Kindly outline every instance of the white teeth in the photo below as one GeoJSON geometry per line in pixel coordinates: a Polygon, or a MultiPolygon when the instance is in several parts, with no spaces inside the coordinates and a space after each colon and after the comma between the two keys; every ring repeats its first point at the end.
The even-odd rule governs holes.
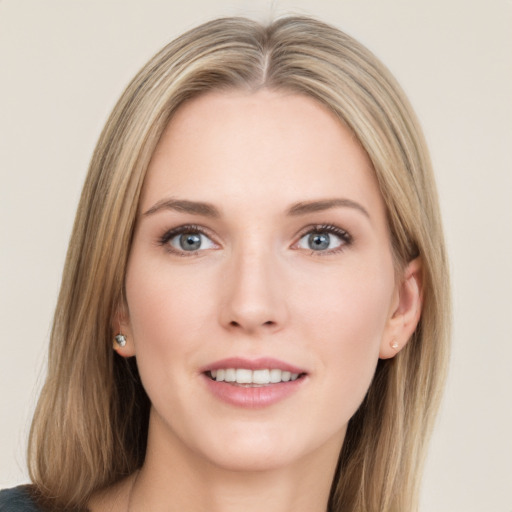
{"type": "Polygon", "coordinates": [[[253,371],[252,381],[256,384],[269,384],[270,382],[270,371],[266,369],[262,370],[257,370],[253,371]]]}
{"type": "Polygon", "coordinates": [[[210,374],[212,378],[218,382],[235,382],[238,384],[246,384],[265,385],[283,382],[294,381],[299,377],[299,373],[291,373],[291,372],[278,369],[268,369],[252,370],[240,368],[228,368],[226,369],[211,370],[210,374]]]}
{"type": "Polygon", "coordinates": [[[270,376],[270,382],[273,383],[277,383],[281,382],[281,377],[282,371],[279,369],[273,369],[268,373],[270,373],[269,378],[270,376]]]}
{"type": "Polygon", "coordinates": [[[225,370],[225,379],[223,379],[227,382],[235,382],[236,380],[236,370],[231,368],[225,370]]]}
{"type": "Polygon", "coordinates": [[[249,384],[253,382],[252,377],[252,371],[247,369],[237,369],[236,372],[236,382],[240,384],[249,384]]]}

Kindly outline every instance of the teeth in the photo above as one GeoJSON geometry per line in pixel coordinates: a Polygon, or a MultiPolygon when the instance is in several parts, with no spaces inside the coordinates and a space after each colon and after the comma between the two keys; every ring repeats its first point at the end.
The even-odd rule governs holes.
{"type": "Polygon", "coordinates": [[[252,383],[252,371],[247,369],[237,369],[236,372],[236,382],[240,384],[248,384],[252,383]]]}
{"type": "Polygon", "coordinates": [[[281,382],[282,371],[278,369],[271,369],[269,373],[270,382],[273,383],[277,383],[281,382]]]}
{"type": "Polygon", "coordinates": [[[225,369],[212,370],[210,373],[212,379],[218,382],[235,382],[238,384],[247,384],[266,385],[276,383],[292,381],[296,380],[300,374],[278,369],[264,369],[256,370],[227,368],[225,369]]]}
{"type": "Polygon", "coordinates": [[[252,372],[252,379],[253,383],[258,384],[269,384],[270,382],[270,370],[264,369],[262,370],[256,370],[252,372]]]}
{"type": "Polygon", "coordinates": [[[234,382],[237,380],[236,375],[236,370],[231,368],[225,370],[225,376],[224,380],[227,382],[234,382]]]}

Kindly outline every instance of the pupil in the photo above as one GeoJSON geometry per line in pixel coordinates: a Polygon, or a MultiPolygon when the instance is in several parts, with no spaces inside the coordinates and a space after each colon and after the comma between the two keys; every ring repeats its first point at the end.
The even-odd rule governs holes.
{"type": "Polygon", "coordinates": [[[310,247],[314,250],[320,250],[329,248],[330,238],[328,234],[320,234],[316,233],[318,234],[311,234],[309,237],[309,241],[310,247]]]}
{"type": "Polygon", "coordinates": [[[200,249],[201,241],[200,235],[196,234],[184,234],[180,236],[180,245],[182,249],[187,251],[200,249]]]}

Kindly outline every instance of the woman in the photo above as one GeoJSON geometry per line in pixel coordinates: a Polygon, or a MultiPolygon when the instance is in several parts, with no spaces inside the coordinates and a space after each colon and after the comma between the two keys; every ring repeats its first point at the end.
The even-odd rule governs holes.
{"type": "Polygon", "coordinates": [[[449,307],[447,267],[433,175],[420,129],[399,87],[371,53],[337,29],[307,18],[289,17],[265,26],[240,18],[215,20],[186,33],[157,54],[132,81],[112,113],[94,153],[77,214],[52,331],[48,375],[33,421],[29,452],[32,487],[4,492],[3,501],[31,500],[33,506],[49,510],[180,510],[411,511],[416,507],[420,469],[443,382],[447,353],[449,307]]]}

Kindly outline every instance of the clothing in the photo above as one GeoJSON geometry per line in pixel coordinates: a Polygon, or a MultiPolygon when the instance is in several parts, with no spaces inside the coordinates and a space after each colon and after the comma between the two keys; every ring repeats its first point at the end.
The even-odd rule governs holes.
{"type": "Polygon", "coordinates": [[[42,509],[37,506],[30,496],[29,490],[31,486],[24,485],[13,488],[1,490],[0,493],[0,512],[42,512],[42,509]]]}

